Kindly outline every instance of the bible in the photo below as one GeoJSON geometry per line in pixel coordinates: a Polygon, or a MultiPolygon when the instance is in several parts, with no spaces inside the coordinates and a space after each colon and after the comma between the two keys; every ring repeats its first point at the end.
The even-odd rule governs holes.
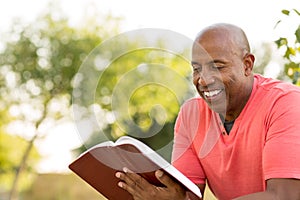
{"type": "Polygon", "coordinates": [[[117,171],[123,171],[124,167],[140,175],[153,185],[164,187],[156,178],[154,172],[160,168],[174,180],[184,186],[190,196],[202,198],[202,196],[199,188],[178,170],[153,150],[145,144],[138,140],[128,136],[122,136],[115,142],[109,141],[98,144],[92,147],[83,153],[69,165],[70,170],[72,171],[109,200],[131,200],[133,199],[130,193],[123,189],[118,187],[117,184],[120,180],[114,176],[117,171]]]}

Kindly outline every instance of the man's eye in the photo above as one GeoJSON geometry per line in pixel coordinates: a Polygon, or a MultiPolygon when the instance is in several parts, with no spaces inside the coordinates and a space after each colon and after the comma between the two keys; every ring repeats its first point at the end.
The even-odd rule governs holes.
{"type": "Polygon", "coordinates": [[[193,71],[196,72],[201,72],[201,67],[193,67],[193,71]]]}
{"type": "Polygon", "coordinates": [[[201,72],[202,68],[202,66],[197,64],[192,64],[193,71],[196,72],[201,72]]]}
{"type": "Polygon", "coordinates": [[[215,64],[211,66],[213,67],[211,68],[218,69],[219,70],[223,68],[225,66],[215,64]]]}

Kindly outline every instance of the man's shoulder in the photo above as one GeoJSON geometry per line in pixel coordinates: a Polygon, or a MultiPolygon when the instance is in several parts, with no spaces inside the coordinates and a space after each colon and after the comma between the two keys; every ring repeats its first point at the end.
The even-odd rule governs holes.
{"type": "Polygon", "coordinates": [[[294,85],[288,82],[283,81],[271,78],[267,78],[260,75],[255,75],[256,82],[256,86],[261,92],[266,91],[264,92],[268,92],[268,94],[286,94],[291,92],[295,92],[300,94],[300,87],[294,85]]]}

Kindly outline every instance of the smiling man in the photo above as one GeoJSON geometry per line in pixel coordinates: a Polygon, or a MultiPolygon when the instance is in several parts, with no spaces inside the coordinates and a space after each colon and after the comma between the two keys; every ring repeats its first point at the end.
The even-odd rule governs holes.
{"type": "Polygon", "coordinates": [[[224,25],[221,31],[221,25],[218,24],[219,28],[213,26],[201,32],[194,42],[192,54],[193,82],[200,95],[206,102],[211,109],[225,117],[229,121],[235,119],[239,114],[245,105],[250,95],[253,84],[253,78],[252,69],[254,61],[254,56],[250,52],[250,48],[247,39],[241,30],[224,25]]]}
{"type": "MultiPolygon", "coordinates": [[[[182,107],[176,122],[172,164],[200,187],[202,193],[208,183],[215,196],[220,200],[238,199],[243,200],[252,199],[261,200],[275,199],[279,200],[284,199],[295,200],[300,199],[300,125],[299,121],[300,109],[300,89],[294,85],[263,77],[252,72],[255,58],[250,49],[246,35],[239,27],[229,24],[214,24],[200,32],[194,42],[192,52],[193,82],[200,96],[187,101],[182,107]]],[[[121,179],[119,186],[130,192],[135,199],[188,199],[184,190],[160,171],[157,171],[157,177],[167,187],[156,187],[148,183],[137,174],[127,172],[115,174],[121,179]]]]}

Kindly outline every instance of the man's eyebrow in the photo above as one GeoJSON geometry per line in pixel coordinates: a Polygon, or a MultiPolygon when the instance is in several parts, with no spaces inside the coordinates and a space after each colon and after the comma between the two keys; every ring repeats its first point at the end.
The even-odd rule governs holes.
{"type": "Polygon", "coordinates": [[[218,59],[214,59],[216,60],[213,60],[209,62],[208,63],[208,64],[219,63],[225,64],[226,62],[222,60],[218,59]]]}
{"type": "Polygon", "coordinates": [[[194,65],[201,65],[199,63],[195,61],[191,61],[191,65],[193,66],[194,65]]]}
{"type": "MultiPolygon", "coordinates": [[[[222,60],[218,59],[214,59],[216,60],[209,61],[209,62],[205,64],[211,65],[210,64],[218,63],[225,64],[226,62],[222,60]]],[[[196,65],[201,66],[201,64],[195,61],[191,61],[191,65],[196,65]]]]}

